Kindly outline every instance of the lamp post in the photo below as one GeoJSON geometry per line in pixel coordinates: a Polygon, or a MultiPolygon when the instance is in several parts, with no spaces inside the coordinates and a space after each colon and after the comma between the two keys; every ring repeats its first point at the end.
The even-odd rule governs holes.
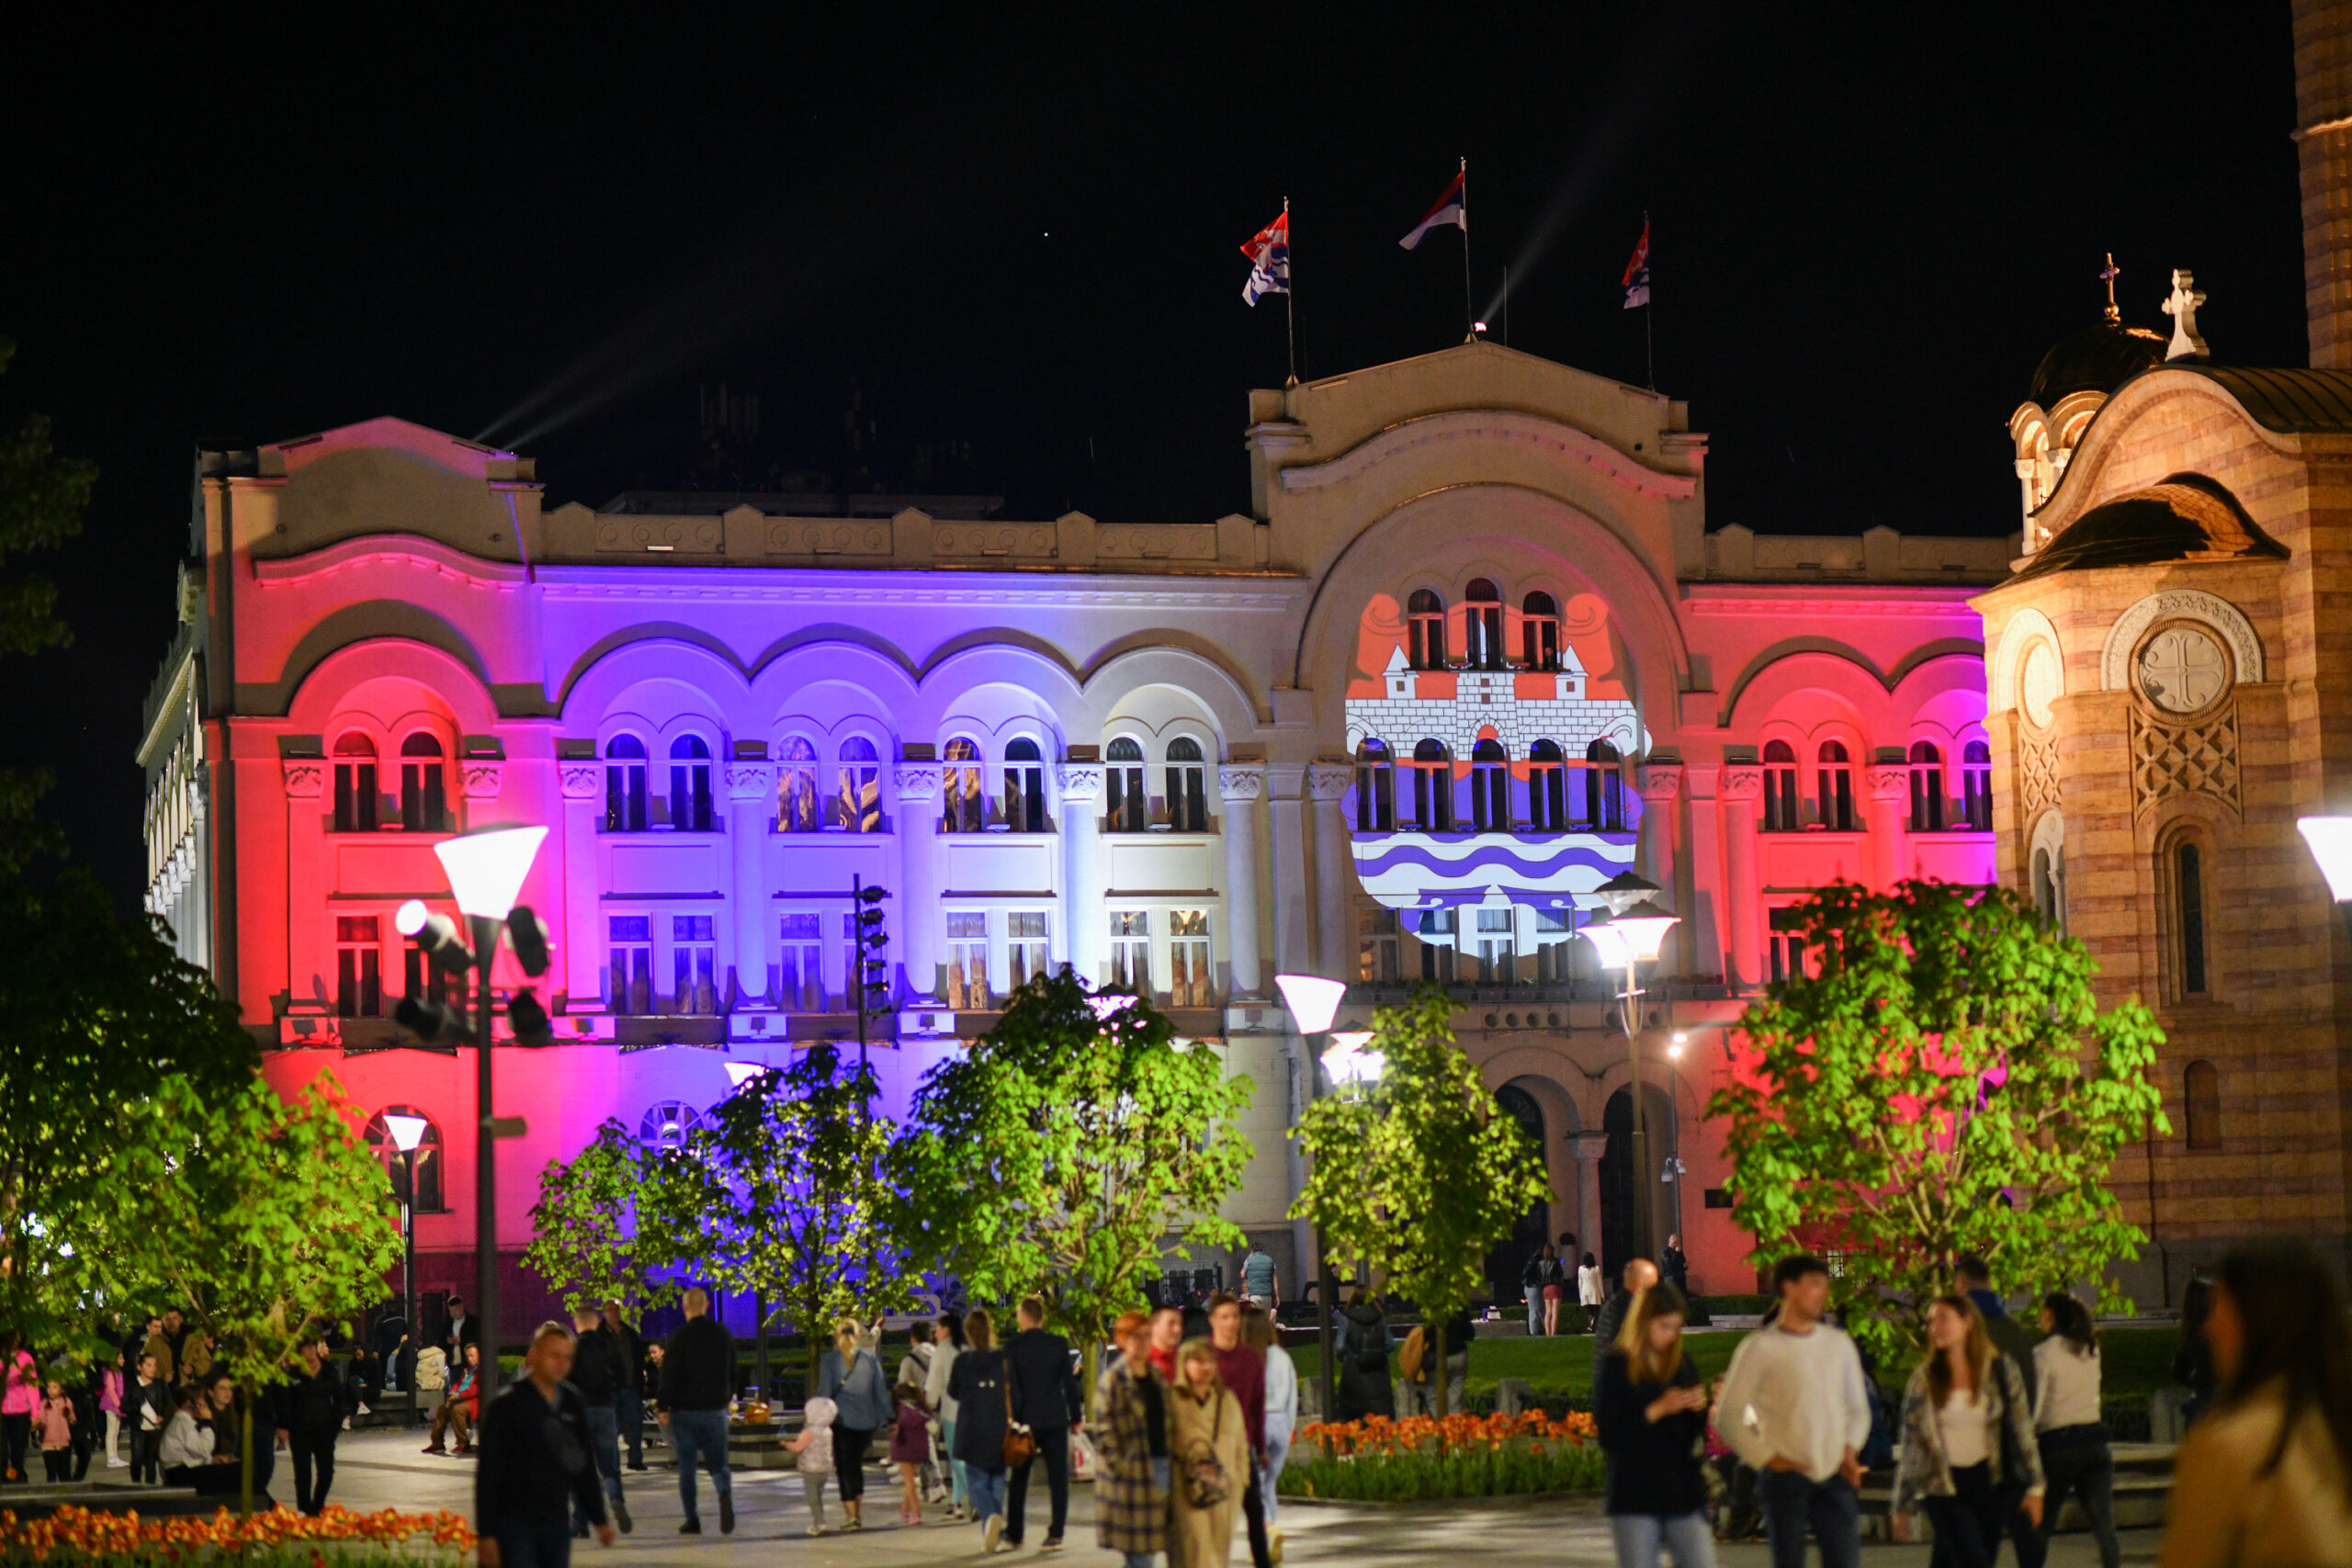
{"type": "Polygon", "coordinates": [[[1617,998],[1628,1043],[1630,1077],[1631,1158],[1634,1172],[1631,1252],[1634,1257],[1649,1257],[1653,1249],[1650,1201],[1646,1195],[1648,1159],[1640,1061],[1639,963],[1657,961],[1666,935],[1679,920],[1651,901],[1657,886],[1627,870],[1595,890],[1611,911],[1611,919],[1586,926],[1582,934],[1593,943],[1602,966],[1621,970],[1623,981],[1617,998]]]}
{"type": "Polygon", "coordinates": [[[403,1314],[413,1343],[418,1337],[414,1216],[416,1198],[416,1151],[429,1124],[425,1118],[403,1113],[386,1113],[384,1122],[403,1162],[404,1181],[401,1191],[401,1215],[403,1247],[403,1314]]]}
{"type": "Polygon", "coordinates": [[[1679,1235],[1682,1221],[1680,1197],[1686,1170],[1679,1156],[1679,1066],[1688,1042],[1687,1032],[1677,1029],[1670,1036],[1666,1054],[1670,1061],[1669,1075],[1670,1103],[1673,1120],[1663,1180],[1672,1187],[1673,1234],[1679,1235]]]}
{"type": "MultiPolygon", "coordinates": [[[[1303,1041],[1329,1032],[1347,987],[1342,981],[1309,975],[1277,975],[1276,981],[1295,1026],[1303,1041]]],[[[1317,1223],[1314,1231],[1317,1269],[1317,1310],[1320,1359],[1322,1419],[1332,1420],[1336,1404],[1336,1373],[1332,1340],[1332,1324],[1336,1284],[1329,1258],[1323,1227],[1317,1223]]],[[[1311,1054],[1306,1063],[1306,1100],[1310,1104],[1320,1096],[1317,1060],[1311,1054]]]]}

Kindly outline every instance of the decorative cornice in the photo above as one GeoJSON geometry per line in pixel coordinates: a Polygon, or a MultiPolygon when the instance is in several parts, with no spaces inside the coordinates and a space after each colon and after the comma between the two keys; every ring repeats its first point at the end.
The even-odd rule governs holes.
{"type": "Polygon", "coordinates": [[[1719,797],[1729,802],[1748,802],[1759,797],[1764,773],[1759,767],[1724,767],[1721,773],[1718,788],[1719,797]]]}
{"type": "Polygon", "coordinates": [[[1683,780],[1683,769],[1680,763],[1644,764],[1635,770],[1636,789],[1645,802],[1670,801],[1679,795],[1683,780]]]}
{"type": "Polygon", "coordinates": [[[900,766],[893,770],[892,780],[896,799],[900,805],[917,804],[938,798],[942,785],[942,769],[936,766],[900,766]]]}
{"type": "Polygon", "coordinates": [[[1609,478],[1640,492],[1677,501],[1696,494],[1696,476],[1657,471],[1586,432],[1555,421],[1504,410],[1447,412],[1408,420],[1369,436],[1350,450],[1326,462],[1290,466],[1280,470],[1283,488],[1289,492],[1315,489],[1354,479],[1379,464],[1411,452],[1460,442],[1491,442],[1521,445],[1579,459],[1609,478]]]}
{"type": "Polygon", "coordinates": [[[1063,800],[1075,803],[1090,803],[1099,798],[1103,786],[1103,771],[1100,766],[1062,764],[1056,768],[1057,784],[1063,800]]]}
{"type": "Polygon", "coordinates": [[[1907,765],[1871,766],[1867,771],[1867,780],[1871,797],[1875,802],[1900,801],[1907,799],[1910,792],[1910,776],[1907,765]]]}
{"type": "Polygon", "coordinates": [[[469,799],[496,799],[502,792],[503,764],[497,761],[468,761],[459,763],[464,796],[469,799]]]}
{"type": "Polygon", "coordinates": [[[322,795],[327,764],[321,759],[296,759],[284,761],[283,769],[286,794],[289,798],[301,799],[317,798],[322,795]]]}
{"type": "Polygon", "coordinates": [[[1319,804],[1334,803],[1341,799],[1354,783],[1353,767],[1317,765],[1306,770],[1306,790],[1310,799],[1319,804]]]}
{"type": "Polygon", "coordinates": [[[761,801],[772,796],[775,785],[773,767],[750,763],[737,763],[725,768],[725,778],[729,798],[735,801],[761,801]]]}
{"type": "Polygon", "coordinates": [[[563,764],[560,770],[561,788],[564,797],[572,800],[587,800],[595,798],[603,790],[602,770],[600,765],[593,762],[577,762],[563,764]]]}
{"type": "Polygon", "coordinates": [[[1228,766],[1220,767],[1217,776],[1219,790],[1224,800],[1229,805],[1253,805],[1262,797],[1266,784],[1266,772],[1263,766],[1228,766]]]}

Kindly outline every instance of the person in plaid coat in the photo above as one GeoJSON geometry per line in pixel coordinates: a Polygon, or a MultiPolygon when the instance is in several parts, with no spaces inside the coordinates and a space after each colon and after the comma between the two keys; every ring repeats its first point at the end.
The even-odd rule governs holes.
{"type": "Polygon", "coordinates": [[[1102,1549],[1122,1553],[1126,1568],[1147,1568],[1153,1555],[1168,1550],[1170,1473],[1167,1390],[1148,1359],[1148,1317],[1131,1312],[1116,1320],[1113,1337],[1121,1350],[1120,1359],[1103,1371],[1098,1384],[1098,1404],[1105,1422],[1096,1493],[1098,1543],[1102,1549]]]}

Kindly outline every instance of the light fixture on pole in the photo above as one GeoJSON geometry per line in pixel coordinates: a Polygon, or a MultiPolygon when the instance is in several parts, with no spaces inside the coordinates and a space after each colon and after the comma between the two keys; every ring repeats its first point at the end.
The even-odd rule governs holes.
{"type": "MultiPolygon", "coordinates": [[[[1582,934],[1592,942],[1602,965],[1622,971],[1623,978],[1618,999],[1629,1052],[1632,1169],[1640,1174],[1649,1168],[1640,1059],[1640,1001],[1643,992],[1637,984],[1639,964],[1657,961],[1668,934],[1680,921],[1651,900],[1657,886],[1628,870],[1595,890],[1612,911],[1611,919],[1584,926],[1582,934]]],[[[1632,1256],[1648,1258],[1654,1249],[1647,1183],[1637,1178],[1633,1185],[1632,1256]]]]}
{"type": "Polygon", "coordinates": [[[2298,818],[2297,826],[2329,886],[2333,900],[2343,909],[2348,925],[2352,927],[2352,816],[2318,815],[2298,818]]]}
{"type": "MultiPolygon", "coordinates": [[[[1329,1032],[1347,988],[1345,982],[1317,976],[1298,974],[1277,974],[1275,981],[1301,1040],[1329,1032]]],[[[1317,1304],[1323,1419],[1329,1420],[1336,1407],[1337,1379],[1332,1341],[1332,1321],[1335,1309],[1336,1281],[1330,1267],[1323,1228],[1318,1223],[1314,1230],[1317,1269],[1317,1304]]],[[[1306,1065],[1306,1097],[1310,1103],[1319,1097],[1319,1070],[1311,1056],[1306,1065]]],[[[1363,1041],[1357,1040],[1349,1054],[1360,1053],[1363,1041]]],[[[1334,1036],[1333,1045],[1351,1036],[1334,1036]]]]}
{"type": "Polygon", "coordinates": [[[419,1336],[416,1317],[416,1254],[415,1244],[416,1152],[429,1125],[428,1120],[413,1114],[388,1111],[383,1116],[385,1126],[402,1159],[404,1181],[401,1194],[403,1249],[403,1316],[413,1341],[419,1336]]]}
{"type": "Polygon", "coordinates": [[[764,1064],[729,1060],[724,1066],[731,1089],[740,1090],[742,1087],[769,1070],[764,1064]]]}
{"type": "Polygon", "coordinates": [[[1385,1068],[1384,1054],[1364,1049],[1375,1034],[1371,1031],[1342,1031],[1332,1032],[1329,1044],[1322,1057],[1323,1066],[1335,1083],[1367,1086],[1376,1083],[1385,1068]]]}

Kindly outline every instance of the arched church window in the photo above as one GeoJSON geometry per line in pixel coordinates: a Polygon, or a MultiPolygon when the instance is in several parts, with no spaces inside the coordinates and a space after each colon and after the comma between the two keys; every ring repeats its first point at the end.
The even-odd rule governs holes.
{"type": "Polygon", "coordinates": [[[684,1147],[692,1133],[704,1125],[703,1114],[689,1103],[679,1100],[663,1100],[651,1106],[641,1120],[639,1131],[640,1144],[650,1151],[658,1153],[684,1147]]]}
{"type": "Polygon", "coordinates": [[[2187,1145],[2191,1151],[2219,1150],[2222,1145],[2220,1122],[2221,1106],[2217,1067],[2210,1060],[2197,1060],[2188,1065],[2184,1077],[2184,1101],[2187,1145]]]}
{"type": "Polygon", "coordinates": [[[1412,593],[1408,601],[1408,663],[1416,670],[1442,670],[1447,667],[1444,602],[1434,591],[1419,590],[1412,593]]]}
{"type": "Polygon", "coordinates": [[[1773,740],[1766,744],[1762,755],[1763,828],[1775,831],[1793,831],[1802,827],[1802,807],[1797,786],[1796,755],[1792,747],[1785,740],[1773,740]]]}
{"type": "Polygon", "coordinates": [[[1110,830],[1133,833],[1147,830],[1149,803],[1145,785],[1145,754],[1139,742],[1130,737],[1119,737],[1111,742],[1106,752],[1105,790],[1110,830]]]}
{"type": "Polygon", "coordinates": [[[875,743],[862,736],[852,736],[842,740],[839,751],[839,792],[837,807],[840,822],[854,833],[879,832],[881,826],[878,755],[875,743]]]}
{"type": "Polygon", "coordinates": [[[402,828],[412,830],[439,831],[447,828],[446,786],[443,748],[439,739],[429,732],[419,731],[407,737],[401,746],[402,828]]]}
{"type": "Polygon", "coordinates": [[[1908,754],[1911,799],[1910,827],[1913,831],[1939,831],[1944,828],[1946,810],[1941,752],[1932,742],[1922,740],[1912,743],[1908,754]]]}
{"type": "Polygon", "coordinates": [[[1453,830],[1451,760],[1443,742],[1426,738],[1416,745],[1413,761],[1414,818],[1423,830],[1442,832],[1453,830]]]}
{"type": "Polygon", "coordinates": [[[1823,742],[1817,753],[1819,795],[1818,810],[1824,828],[1833,831],[1852,831],[1854,828],[1852,766],[1847,748],[1840,741],[1831,740],[1823,742]]]}
{"type": "Polygon", "coordinates": [[[670,822],[673,829],[700,832],[712,831],[713,814],[710,750],[707,742],[698,736],[687,735],[673,740],[670,748],[670,822]]]}
{"type": "Polygon", "coordinates": [[[1043,832],[1048,830],[1043,779],[1042,754],[1037,741],[1026,738],[1011,740],[1005,749],[1004,788],[1004,813],[1012,832],[1043,832]]]}
{"type": "Polygon", "coordinates": [[[2179,994],[2187,998],[2208,994],[2207,927],[2201,851],[2198,842],[2184,840],[2172,849],[2172,888],[2177,932],[2175,958],[2179,994]]]}
{"type": "Polygon", "coordinates": [[[1356,786],[1356,829],[1359,832],[1391,831],[1396,828],[1394,759],[1385,741],[1368,738],[1360,745],[1357,760],[1356,786]]]}
{"type": "Polygon", "coordinates": [[[1538,739],[1531,744],[1529,764],[1529,796],[1531,826],[1538,830],[1557,832],[1566,828],[1564,754],[1558,743],[1550,739],[1538,739]]]}
{"type": "Polygon", "coordinates": [[[1498,741],[1490,739],[1476,741],[1473,750],[1471,777],[1474,823],[1477,831],[1507,831],[1510,826],[1509,756],[1498,741]]]}
{"type": "Polygon", "coordinates": [[[817,831],[820,825],[817,755],[813,743],[804,736],[791,736],[778,749],[778,831],[798,833],[817,831]]]}
{"type": "Polygon", "coordinates": [[[373,741],[364,734],[354,732],[340,737],[334,745],[334,830],[341,832],[366,832],[377,829],[379,804],[377,751],[373,741]]]}
{"type": "Polygon", "coordinates": [[[985,824],[985,797],[982,784],[981,754],[978,743],[967,736],[950,739],[944,750],[944,805],[943,826],[944,831],[972,833],[983,830],[985,824]]]}
{"type": "Polygon", "coordinates": [[[2046,923],[2058,930],[2064,930],[2063,873],[2058,863],[2058,853],[2048,848],[2037,848],[2033,852],[2030,871],[2033,900],[2038,913],[2046,923]]]}
{"type": "Polygon", "coordinates": [[[410,1157],[401,1153],[388,1119],[395,1116],[412,1118],[424,1123],[413,1148],[413,1213],[435,1213],[446,1212],[441,1169],[443,1152],[442,1134],[435,1122],[412,1106],[398,1104],[387,1106],[368,1120],[362,1137],[370,1153],[385,1166],[393,1192],[401,1202],[411,1202],[410,1157]]]}
{"type": "Polygon", "coordinates": [[[1523,660],[1529,669],[1540,671],[1556,671],[1560,666],[1559,649],[1560,627],[1558,604],[1550,594],[1539,592],[1527,594],[1523,601],[1521,631],[1523,660]]]}
{"type": "Polygon", "coordinates": [[[649,826],[647,751],[642,741],[635,735],[622,734],[613,737],[605,745],[606,806],[604,827],[606,831],[644,831],[649,826]]]}
{"type": "Polygon", "coordinates": [[[1964,744],[1962,762],[1963,807],[1967,827],[1975,831],[1991,831],[1993,825],[1989,744],[1982,739],[1971,739],[1964,744]]]}
{"type": "Polygon", "coordinates": [[[1491,581],[1483,579],[1473,580],[1466,589],[1465,653],[1472,667],[1497,671],[1505,667],[1505,656],[1502,639],[1503,612],[1499,589],[1491,581]]]}
{"type": "Polygon", "coordinates": [[[1204,758],[1199,742],[1188,737],[1177,737],[1169,742],[1166,757],[1168,814],[1171,826],[1178,831],[1200,832],[1207,830],[1204,787],[1204,758]]]}
{"type": "Polygon", "coordinates": [[[1594,830],[1619,830],[1624,827],[1623,788],[1620,755],[1613,743],[1604,739],[1592,741],[1588,747],[1585,777],[1585,819],[1594,830]]]}

